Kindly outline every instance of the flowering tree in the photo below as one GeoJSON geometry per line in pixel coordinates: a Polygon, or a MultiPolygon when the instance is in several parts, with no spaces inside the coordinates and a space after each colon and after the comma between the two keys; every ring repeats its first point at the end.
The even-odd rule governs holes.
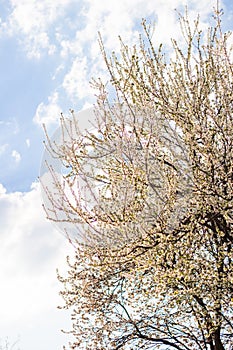
{"type": "Polygon", "coordinates": [[[186,45],[181,48],[173,39],[173,54],[170,60],[166,59],[161,45],[157,50],[153,45],[149,27],[143,22],[143,33],[139,40],[139,45],[130,48],[121,41],[121,52],[119,56],[113,53],[109,59],[100,40],[103,55],[110,77],[110,84],[115,90],[115,102],[108,98],[108,87],[99,80],[93,83],[99,92],[95,110],[96,118],[93,130],[82,132],[74,115],[71,120],[61,119],[61,143],[53,142],[48,139],[47,147],[51,155],[59,160],[66,171],[59,175],[52,166],[48,165],[55,189],[43,185],[50,204],[45,208],[49,219],[62,223],[64,231],[73,241],[76,250],[75,261],[68,260],[68,273],[67,277],[57,276],[65,288],[61,293],[65,302],[64,308],[73,309],[72,315],[74,343],[70,344],[70,349],[179,349],[230,350],[233,342],[233,273],[232,269],[233,179],[233,68],[231,51],[228,41],[229,35],[221,30],[221,13],[216,11],[214,18],[216,24],[203,34],[197,21],[192,29],[187,16],[181,17],[180,22],[186,45]]]}
{"type": "MultiPolygon", "coordinates": [[[[18,340],[11,344],[9,342],[7,337],[6,340],[5,338],[3,342],[3,339],[0,339],[0,350],[11,350],[16,349],[15,347],[18,343],[19,341],[18,340]]],[[[19,348],[17,349],[19,350],[19,348]]]]}

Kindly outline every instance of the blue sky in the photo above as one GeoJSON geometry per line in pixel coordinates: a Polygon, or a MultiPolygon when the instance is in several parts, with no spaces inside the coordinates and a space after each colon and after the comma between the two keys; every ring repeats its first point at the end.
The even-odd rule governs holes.
{"type": "MultiPolygon", "coordinates": [[[[170,38],[174,37],[179,41],[180,35],[175,8],[182,9],[188,3],[192,19],[200,12],[203,29],[208,25],[215,1],[211,0],[117,0],[11,0],[7,1],[1,0],[0,5],[0,191],[0,319],[0,338],[9,337],[10,342],[19,338],[18,346],[22,350],[53,350],[62,349],[68,338],[60,332],[61,327],[68,329],[70,325],[68,313],[55,309],[62,301],[58,294],[60,287],[56,279],[56,267],[64,271],[66,254],[72,253],[72,248],[51,224],[45,220],[45,215],[41,207],[40,189],[37,182],[43,150],[44,135],[41,124],[45,123],[50,134],[56,130],[61,112],[68,114],[70,107],[77,112],[90,106],[94,101],[94,92],[88,84],[91,77],[102,77],[107,80],[106,72],[97,42],[97,31],[101,31],[107,51],[118,50],[119,46],[117,37],[119,33],[128,43],[133,44],[137,41],[140,21],[143,17],[156,21],[155,41],[170,45],[170,38]]],[[[232,0],[221,1],[221,6],[224,10],[224,29],[232,29],[233,9],[232,0]]]]}

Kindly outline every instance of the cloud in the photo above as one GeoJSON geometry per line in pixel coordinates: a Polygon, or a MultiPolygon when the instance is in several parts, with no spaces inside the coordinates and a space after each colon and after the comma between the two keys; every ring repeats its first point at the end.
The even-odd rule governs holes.
{"type": "MultiPolygon", "coordinates": [[[[119,34],[126,43],[134,44],[138,42],[138,35],[141,30],[140,23],[142,18],[155,20],[155,33],[153,40],[159,45],[161,41],[166,45],[171,46],[171,37],[181,41],[181,35],[177,19],[175,8],[184,10],[185,6],[188,2],[191,17],[195,18],[200,11],[204,22],[212,9],[212,0],[203,1],[199,0],[166,0],[149,1],[137,0],[133,1],[129,0],[118,2],[106,0],[99,1],[91,0],[82,0],[78,1],[72,0],[43,0],[39,1],[33,0],[10,0],[11,10],[9,16],[0,25],[10,35],[17,37],[29,57],[39,59],[43,55],[56,55],[57,64],[54,68],[55,73],[50,76],[53,81],[59,80],[59,86],[63,87],[68,103],[78,106],[83,99],[90,103],[94,94],[89,85],[92,77],[102,77],[107,80],[106,68],[100,53],[98,42],[98,31],[101,32],[105,47],[108,53],[113,50],[119,52],[120,46],[118,38],[119,34]]],[[[34,120],[40,124],[44,122],[53,123],[62,110],[62,97],[57,95],[56,91],[50,95],[48,103],[44,101],[38,106],[34,120]]]]}
{"type": "MultiPolygon", "coordinates": [[[[158,45],[162,43],[170,50],[172,46],[171,37],[175,38],[178,42],[182,42],[182,36],[178,21],[178,15],[175,9],[184,11],[187,1],[183,0],[164,0],[150,1],[135,0],[134,3],[130,0],[119,2],[115,2],[107,0],[100,1],[90,0],[85,0],[86,7],[82,11],[82,27],[77,26],[75,35],[67,37],[60,31],[58,36],[61,44],[61,56],[65,58],[72,57],[71,63],[71,67],[64,77],[62,85],[68,97],[72,101],[76,101],[79,99],[84,99],[88,100],[93,93],[88,83],[92,77],[102,77],[107,80],[107,70],[102,57],[98,43],[98,32],[100,32],[108,55],[111,51],[119,52],[120,48],[120,43],[118,37],[120,35],[125,43],[131,46],[138,43],[139,33],[142,29],[140,25],[142,18],[146,18],[155,22],[155,33],[152,40],[158,45]]],[[[191,0],[188,3],[192,20],[196,19],[199,11],[202,15],[201,20],[201,27],[205,26],[207,22],[207,18],[212,10],[212,0],[208,0],[205,2],[198,0],[191,0]]]]}
{"type": "Polygon", "coordinates": [[[59,74],[61,74],[64,69],[65,69],[65,65],[63,64],[61,64],[56,67],[58,68],[56,68],[54,73],[52,77],[52,80],[55,80],[59,74]]]}
{"type": "Polygon", "coordinates": [[[0,156],[2,156],[6,151],[9,145],[10,144],[5,143],[5,144],[0,145],[0,156]]]}
{"type": "Polygon", "coordinates": [[[63,86],[70,99],[82,99],[90,97],[92,94],[90,87],[89,82],[90,79],[88,66],[86,57],[81,58],[83,59],[77,58],[73,61],[72,66],[70,70],[66,75],[63,82],[63,86]]]}
{"type": "Polygon", "coordinates": [[[3,194],[7,193],[6,192],[6,190],[2,184],[0,184],[0,195],[3,194]]]}
{"type": "Polygon", "coordinates": [[[11,12],[5,23],[1,23],[1,27],[10,35],[21,35],[21,41],[29,57],[40,58],[41,51],[46,50],[48,54],[53,54],[55,51],[55,46],[51,41],[49,33],[51,31],[52,27],[57,20],[63,16],[66,8],[73,1],[69,0],[40,0],[42,1],[33,0],[29,1],[25,0],[17,1],[19,0],[10,0],[11,12]]]}
{"type": "Polygon", "coordinates": [[[26,142],[27,147],[30,148],[30,139],[28,137],[25,142],[26,142]]]}
{"type": "Polygon", "coordinates": [[[5,135],[5,133],[10,131],[12,133],[16,135],[20,130],[19,125],[16,119],[17,118],[11,118],[6,121],[4,120],[0,120],[0,123],[2,131],[5,135]]]}
{"type": "Polygon", "coordinates": [[[37,350],[48,347],[43,345],[43,339],[53,340],[54,344],[52,348],[56,349],[63,344],[57,342],[56,338],[61,340],[60,328],[64,327],[68,327],[62,319],[67,320],[66,316],[61,312],[56,311],[56,307],[62,304],[62,301],[58,294],[60,286],[56,278],[56,267],[64,270],[66,255],[72,251],[65,239],[49,222],[45,220],[45,214],[42,209],[39,184],[35,183],[29,192],[25,193],[20,192],[8,193],[1,184],[0,187],[0,219],[1,223],[0,232],[1,245],[0,246],[0,281],[1,285],[0,294],[0,301],[1,317],[0,321],[1,337],[11,336],[15,339],[19,334],[23,344],[26,344],[22,348],[28,350],[32,348],[37,350]],[[42,329],[47,333],[43,334],[42,329]]]}
{"type": "MultiPolygon", "coordinates": [[[[152,18],[157,20],[156,23],[158,30],[156,36],[163,41],[170,42],[170,35],[177,37],[178,28],[176,19],[178,19],[174,9],[184,9],[187,4],[196,17],[198,12],[202,13],[202,18],[206,17],[213,9],[213,0],[204,1],[198,0],[166,0],[149,1],[137,0],[133,1],[127,0],[120,2],[105,0],[100,1],[90,0],[81,1],[67,0],[42,0],[39,2],[35,0],[28,1],[24,0],[19,1],[15,0],[10,0],[11,12],[5,22],[0,24],[0,26],[5,27],[8,33],[12,35],[20,35],[22,41],[29,56],[36,57],[40,57],[41,51],[46,50],[48,54],[52,54],[59,49],[62,56],[67,56],[71,54],[78,56],[84,56],[86,47],[97,40],[97,34],[99,30],[105,38],[106,48],[110,50],[119,50],[118,34],[119,34],[128,42],[133,43],[137,37],[137,33],[136,26],[138,26],[142,18],[152,18]]],[[[222,6],[222,0],[219,5],[222,6]]]]}
{"type": "Polygon", "coordinates": [[[15,150],[13,150],[11,154],[11,155],[14,159],[16,163],[19,163],[21,161],[21,157],[20,153],[15,150]]]}
{"type": "Polygon", "coordinates": [[[48,54],[49,55],[50,55],[54,54],[56,50],[56,46],[55,45],[50,43],[49,37],[47,33],[45,32],[40,32],[35,36],[30,38],[30,40],[25,46],[26,49],[28,53],[28,57],[31,58],[35,58],[39,59],[41,56],[41,52],[44,50],[46,50],[48,54]]]}
{"type": "Polygon", "coordinates": [[[33,119],[34,122],[39,125],[45,124],[48,128],[49,125],[57,123],[60,117],[61,111],[62,113],[62,108],[60,107],[58,102],[59,98],[58,92],[54,92],[51,96],[48,97],[48,103],[46,104],[43,102],[38,105],[35,115],[33,119]]]}

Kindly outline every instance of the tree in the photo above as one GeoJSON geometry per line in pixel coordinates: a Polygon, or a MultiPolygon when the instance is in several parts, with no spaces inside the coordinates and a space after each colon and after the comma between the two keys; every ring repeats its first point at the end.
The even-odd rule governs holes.
{"type": "MultiPolygon", "coordinates": [[[[10,343],[8,340],[8,338],[6,338],[6,340],[5,338],[3,342],[3,339],[0,339],[0,350],[12,350],[16,348],[14,347],[18,344],[19,340],[18,340],[11,344],[10,343]]],[[[19,350],[19,348],[17,349],[19,350]]]]}
{"type": "Polygon", "coordinates": [[[46,208],[48,219],[63,222],[64,231],[69,236],[69,228],[73,226],[72,238],[76,251],[75,260],[68,259],[68,274],[64,277],[57,275],[64,288],[61,293],[65,302],[64,308],[71,309],[73,326],[71,334],[75,337],[70,349],[179,349],[230,350],[233,342],[233,272],[232,267],[233,181],[233,74],[232,53],[229,43],[229,34],[222,31],[221,23],[222,13],[216,9],[214,16],[214,24],[205,34],[200,30],[198,19],[192,28],[187,14],[179,18],[185,42],[183,48],[173,39],[173,53],[168,60],[161,46],[157,50],[153,44],[149,26],[143,21],[143,33],[140,37],[138,46],[128,47],[121,39],[121,51],[119,57],[114,53],[108,58],[101,39],[100,43],[103,55],[110,77],[110,85],[115,91],[114,104],[107,86],[100,79],[92,82],[99,92],[95,111],[96,119],[93,131],[80,132],[74,113],[71,120],[61,119],[61,143],[53,142],[48,138],[47,147],[52,157],[59,159],[66,170],[61,176],[49,165],[49,170],[53,180],[54,188],[43,186],[50,203],[46,208]]]}

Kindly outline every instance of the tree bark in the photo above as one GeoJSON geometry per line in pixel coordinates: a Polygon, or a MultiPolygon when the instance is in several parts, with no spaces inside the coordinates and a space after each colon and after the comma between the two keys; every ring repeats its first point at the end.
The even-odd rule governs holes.
{"type": "Polygon", "coordinates": [[[220,333],[220,327],[217,327],[219,328],[215,331],[214,336],[214,344],[215,342],[214,350],[225,350],[225,349],[222,343],[220,333]]]}

